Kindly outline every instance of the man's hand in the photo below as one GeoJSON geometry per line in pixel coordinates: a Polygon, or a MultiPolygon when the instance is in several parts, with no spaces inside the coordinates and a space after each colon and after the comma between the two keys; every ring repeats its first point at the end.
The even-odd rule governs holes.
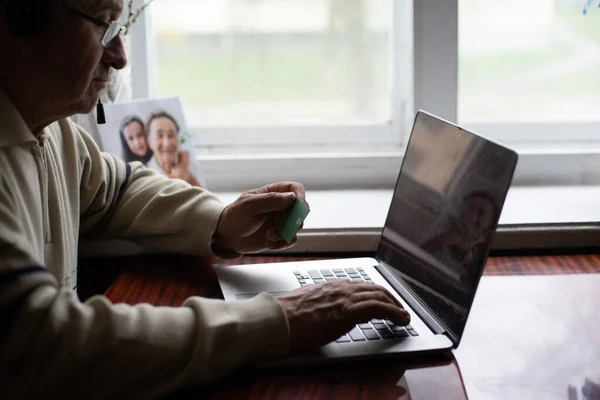
{"type": "Polygon", "coordinates": [[[350,330],[357,324],[367,322],[372,319],[389,319],[399,325],[406,325],[410,323],[410,315],[392,295],[383,287],[375,284],[340,280],[314,285],[308,285],[292,292],[288,295],[277,298],[285,311],[290,325],[291,339],[291,351],[311,350],[331,342],[350,330]]]}
{"type": "Polygon", "coordinates": [[[247,192],[243,194],[223,211],[214,238],[214,250],[229,251],[234,251],[238,253],[252,253],[270,249],[277,250],[292,246],[296,241],[296,237],[289,246],[277,231],[277,226],[281,213],[289,208],[297,197],[306,204],[304,186],[294,182],[280,182],[247,192]]]}

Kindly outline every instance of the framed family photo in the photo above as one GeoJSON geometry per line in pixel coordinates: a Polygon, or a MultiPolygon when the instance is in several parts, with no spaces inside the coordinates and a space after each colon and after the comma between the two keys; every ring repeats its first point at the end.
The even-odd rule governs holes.
{"type": "Polygon", "coordinates": [[[103,151],[115,154],[127,162],[138,161],[168,177],[181,179],[195,186],[206,187],[204,174],[196,158],[193,142],[186,123],[179,98],[169,98],[142,100],[123,103],[105,104],[106,124],[98,125],[99,132],[103,151]]]}

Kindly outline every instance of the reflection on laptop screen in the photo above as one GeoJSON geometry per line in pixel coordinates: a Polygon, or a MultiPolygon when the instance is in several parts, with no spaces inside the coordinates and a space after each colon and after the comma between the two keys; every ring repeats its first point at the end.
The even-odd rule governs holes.
{"type": "Polygon", "coordinates": [[[453,338],[459,341],[465,326],[467,317],[514,170],[517,156],[512,151],[423,112],[417,115],[377,254],[378,258],[392,268],[392,272],[409,287],[425,307],[430,310],[453,338]]]}

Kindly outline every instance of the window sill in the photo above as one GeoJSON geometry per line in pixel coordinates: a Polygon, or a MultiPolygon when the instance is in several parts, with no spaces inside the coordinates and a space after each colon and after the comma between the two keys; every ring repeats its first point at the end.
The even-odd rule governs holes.
{"type": "MultiPolygon", "coordinates": [[[[207,179],[209,189],[215,192],[232,191],[242,192],[262,185],[266,183],[287,180],[302,182],[313,190],[384,189],[390,189],[394,186],[403,158],[403,150],[398,146],[365,146],[361,149],[354,146],[339,147],[323,146],[305,149],[295,148],[293,152],[288,148],[243,148],[236,151],[214,150],[200,152],[198,159],[207,179]]],[[[557,186],[564,185],[600,185],[600,150],[595,145],[579,145],[559,148],[540,146],[514,146],[520,151],[519,160],[513,180],[513,187],[557,186]]]]}
{"type": "MultiPolygon", "coordinates": [[[[600,245],[600,186],[555,186],[551,187],[516,187],[511,189],[505,204],[493,245],[496,250],[553,249],[594,247],[600,245]]],[[[392,196],[392,190],[331,190],[327,191],[309,191],[308,196],[312,211],[305,223],[305,228],[299,236],[298,245],[284,252],[291,253],[375,252],[392,196]]],[[[131,255],[151,252],[144,248],[124,242],[94,242],[86,241],[81,243],[80,252],[81,257],[131,255]]],[[[230,203],[237,197],[238,193],[218,193],[224,203],[230,203]]]]}

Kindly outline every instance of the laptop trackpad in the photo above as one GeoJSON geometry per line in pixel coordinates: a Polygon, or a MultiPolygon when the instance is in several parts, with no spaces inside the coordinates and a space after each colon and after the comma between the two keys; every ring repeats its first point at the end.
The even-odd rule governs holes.
{"type": "Polygon", "coordinates": [[[217,269],[217,273],[220,285],[226,300],[240,300],[250,298],[262,292],[268,292],[277,297],[301,287],[292,271],[285,267],[266,264],[265,265],[249,266],[233,266],[221,267],[217,269]]]}
{"type": "MultiPolygon", "coordinates": [[[[259,294],[260,293],[248,293],[246,294],[236,294],[236,300],[245,300],[253,297],[259,294]]],[[[279,297],[287,294],[291,292],[288,291],[284,291],[280,292],[268,292],[275,297],[279,297]]]]}

